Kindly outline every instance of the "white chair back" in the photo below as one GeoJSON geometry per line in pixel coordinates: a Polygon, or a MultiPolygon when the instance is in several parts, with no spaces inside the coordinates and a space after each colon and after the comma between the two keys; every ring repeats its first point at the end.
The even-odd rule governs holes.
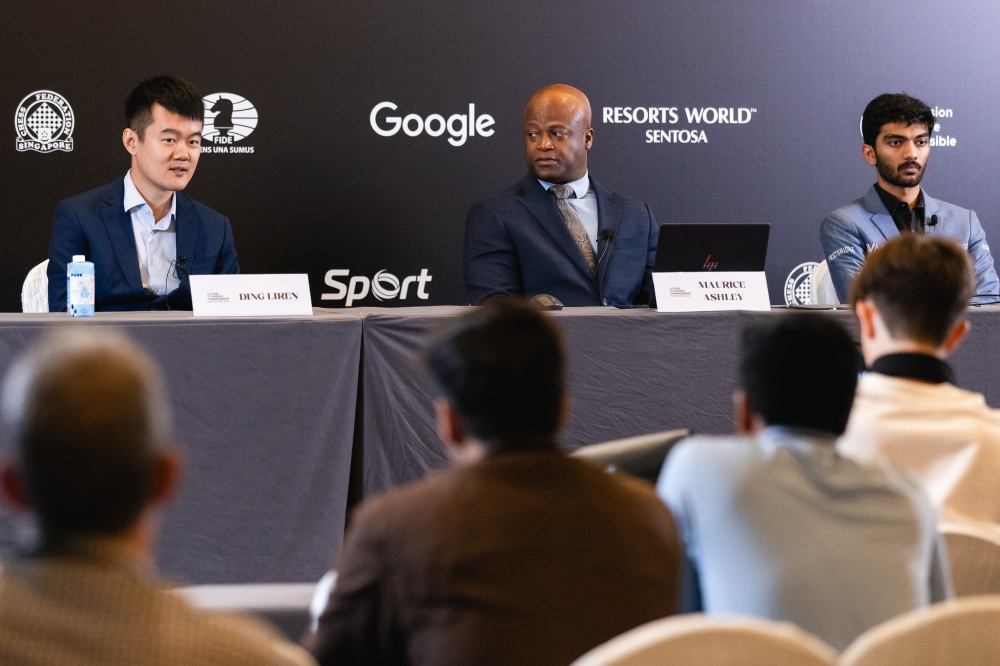
{"type": "Polygon", "coordinates": [[[313,582],[300,584],[257,584],[205,585],[177,588],[172,592],[184,598],[194,606],[205,610],[253,614],[267,620],[276,626],[290,640],[297,642],[309,626],[309,608],[316,586],[313,582]]]}
{"type": "Polygon", "coordinates": [[[711,617],[701,614],[669,617],[649,623],[621,635],[595,648],[575,661],[571,666],[834,666],[837,656],[835,650],[818,638],[790,624],[773,622],[749,617],[711,617]]]}
{"type": "Polygon", "coordinates": [[[45,313],[49,311],[48,302],[48,290],[47,269],[49,261],[47,259],[33,268],[29,272],[24,282],[21,293],[22,307],[22,312],[29,313],[45,313]]]}
{"type": "Polygon", "coordinates": [[[686,429],[677,429],[581,447],[569,455],[586,460],[603,467],[608,472],[624,472],[655,483],[665,459],[671,448],[678,442],[692,433],[686,429]]]}
{"type": "Polygon", "coordinates": [[[828,265],[826,259],[817,266],[812,275],[810,290],[811,304],[816,305],[837,305],[841,302],[838,297],[830,274],[828,265]]]}
{"type": "Polygon", "coordinates": [[[964,597],[911,612],[883,623],[861,635],[841,656],[840,666],[974,666],[1000,663],[1000,597],[996,596],[964,597]]]}
{"type": "Polygon", "coordinates": [[[331,570],[324,575],[316,586],[310,605],[310,629],[313,634],[318,630],[319,619],[326,610],[330,596],[336,584],[337,574],[336,570],[331,570]]]}
{"type": "Polygon", "coordinates": [[[1000,594],[1000,533],[995,529],[965,524],[947,524],[941,524],[939,529],[945,538],[955,594],[960,597],[989,594],[1000,594]]]}

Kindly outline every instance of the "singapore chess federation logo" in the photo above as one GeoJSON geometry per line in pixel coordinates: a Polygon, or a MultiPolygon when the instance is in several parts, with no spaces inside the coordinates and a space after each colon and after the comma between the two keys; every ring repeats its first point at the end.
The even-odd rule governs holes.
{"type": "Polygon", "coordinates": [[[812,305],[812,283],[813,275],[819,264],[815,262],[805,262],[795,267],[786,279],[784,293],[786,306],[800,305],[812,305]]]}
{"type": "Polygon", "coordinates": [[[202,153],[233,153],[252,154],[254,150],[253,146],[243,144],[237,146],[254,131],[258,122],[257,110],[250,101],[239,95],[224,92],[211,94],[204,97],[205,117],[202,134],[202,153]]]}
{"type": "Polygon", "coordinates": [[[58,93],[47,90],[40,90],[27,95],[18,106],[15,117],[15,126],[17,134],[16,147],[18,152],[33,151],[44,153],[56,151],[70,152],[73,148],[72,134],[75,127],[75,115],[68,101],[58,93]]]}

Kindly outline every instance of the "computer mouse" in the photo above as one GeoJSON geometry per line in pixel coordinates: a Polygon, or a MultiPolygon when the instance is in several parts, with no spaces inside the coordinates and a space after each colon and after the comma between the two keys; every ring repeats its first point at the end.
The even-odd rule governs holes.
{"type": "Polygon", "coordinates": [[[547,294],[538,294],[531,298],[529,304],[541,310],[561,310],[564,306],[558,299],[551,295],[547,294]]]}

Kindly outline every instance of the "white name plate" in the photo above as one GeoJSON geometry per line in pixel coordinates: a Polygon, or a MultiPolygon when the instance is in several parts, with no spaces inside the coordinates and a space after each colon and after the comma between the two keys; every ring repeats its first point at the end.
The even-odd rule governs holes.
{"type": "Polygon", "coordinates": [[[658,312],[691,312],[736,310],[769,311],[771,306],[764,272],[704,272],[652,273],[658,312]]]}
{"type": "Polygon", "coordinates": [[[303,315],[312,315],[312,303],[307,274],[228,274],[224,275],[190,275],[193,316],[238,317],[303,315]]]}

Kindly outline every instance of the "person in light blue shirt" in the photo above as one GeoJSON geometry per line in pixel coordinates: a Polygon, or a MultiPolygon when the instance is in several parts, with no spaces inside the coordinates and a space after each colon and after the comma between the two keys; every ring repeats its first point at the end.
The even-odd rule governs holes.
{"type": "Polygon", "coordinates": [[[683,442],[670,453],[658,480],[658,492],[674,514],[686,546],[688,565],[681,610],[744,614],[795,623],[841,651],[865,630],[895,616],[952,596],[947,556],[937,531],[935,510],[917,482],[887,467],[861,464],[838,455],[834,441],[846,428],[861,362],[855,345],[842,327],[829,317],[810,313],[777,318],[744,331],[740,375],[743,388],[734,395],[738,437],[694,437],[683,442]]]}

